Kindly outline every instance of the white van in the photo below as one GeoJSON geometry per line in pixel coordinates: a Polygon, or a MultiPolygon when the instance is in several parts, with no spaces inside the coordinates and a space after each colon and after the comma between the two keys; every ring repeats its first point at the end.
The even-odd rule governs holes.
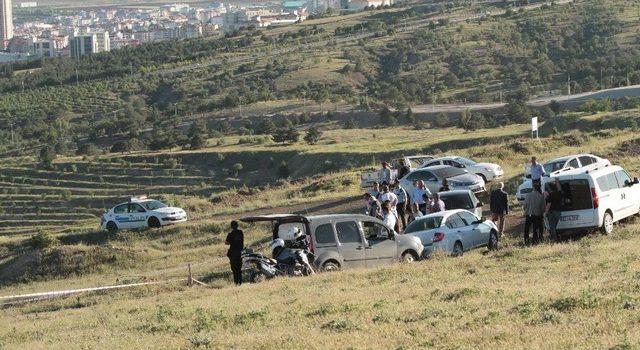
{"type": "Polygon", "coordinates": [[[545,184],[556,180],[560,182],[563,198],[563,204],[560,221],[557,228],[559,232],[595,229],[600,229],[603,233],[608,234],[612,232],[614,222],[640,213],[640,185],[637,177],[633,179],[621,166],[610,165],[586,169],[574,169],[552,178],[544,179],[545,184]]]}

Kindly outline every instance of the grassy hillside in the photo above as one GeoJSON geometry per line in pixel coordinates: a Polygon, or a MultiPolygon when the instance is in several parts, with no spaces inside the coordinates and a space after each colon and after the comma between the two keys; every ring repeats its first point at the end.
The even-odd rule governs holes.
{"type": "Polygon", "coordinates": [[[89,347],[126,348],[152,346],[162,348],[424,348],[552,348],[556,349],[599,348],[630,349],[640,345],[637,322],[640,231],[637,223],[630,223],[610,237],[597,236],[587,237],[575,242],[529,248],[508,247],[494,253],[473,252],[460,258],[439,257],[412,265],[397,265],[380,269],[318,275],[303,279],[279,279],[262,284],[220,289],[189,288],[173,285],[38,303],[5,309],[0,324],[0,343],[8,348],[40,348],[63,347],[71,349],[89,347]]]}

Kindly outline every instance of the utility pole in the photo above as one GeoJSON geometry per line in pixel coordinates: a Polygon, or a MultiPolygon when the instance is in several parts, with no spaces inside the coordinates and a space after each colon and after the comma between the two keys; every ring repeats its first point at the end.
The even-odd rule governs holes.
{"type": "Polygon", "coordinates": [[[431,87],[432,95],[431,93],[432,108],[432,112],[435,112],[435,105],[436,101],[435,92],[435,86],[433,86],[431,87]]]}
{"type": "Polygon", "coordinates": [[[78,71],[76,67],[75,69],[76,81],[76,85],[79,85],[79,80],[78,71]]]}
{"type": "Polygon", "coordinates": [[[604,68],[600,67],[600,89],[602,90],[604,89],[603,82],[603,69],[604,68]]]}
{"type": "Polygon", "coordinates": [[[567,95],[571,95],[571,89],[570,82],[571,84],[570,74],[568,74],[567,83],[567,95]]]}

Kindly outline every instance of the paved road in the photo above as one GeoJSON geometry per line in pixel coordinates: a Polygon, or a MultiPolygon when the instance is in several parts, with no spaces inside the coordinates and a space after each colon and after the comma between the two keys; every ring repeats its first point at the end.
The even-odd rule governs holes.
{"type": "MultiPolygon", "coordinates": [[[[640,85],[632,85],[632,86],[608,89],[569,95],[560,95],[535,98],[530,100],[527,104],[538,107],[546,105],[554,100],[564,105],[573,105],[585,102],[590,99],[618,99],[624,97],[640,97],[640,85]]],[[[504,107],[506,103],[473,103],[471,104],[447,104],[425,105],[417,105],[411,107],[412,111],[418,113],[438,113],[442,112],[446,113],[461,112],[465,110],[489,110],[504,107]]]]}

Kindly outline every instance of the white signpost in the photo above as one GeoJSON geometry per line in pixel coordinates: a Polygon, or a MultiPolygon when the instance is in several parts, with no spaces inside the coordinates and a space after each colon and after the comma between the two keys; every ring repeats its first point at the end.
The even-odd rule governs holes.
{"type": "Polygon", "coordinates": [[[531,120],[531,129],[532,127],[531,133],[531,137],[534,138],[534,136],[537,140],[538,136],[538,119],[537,117],[533,117],[531,120]]]}

